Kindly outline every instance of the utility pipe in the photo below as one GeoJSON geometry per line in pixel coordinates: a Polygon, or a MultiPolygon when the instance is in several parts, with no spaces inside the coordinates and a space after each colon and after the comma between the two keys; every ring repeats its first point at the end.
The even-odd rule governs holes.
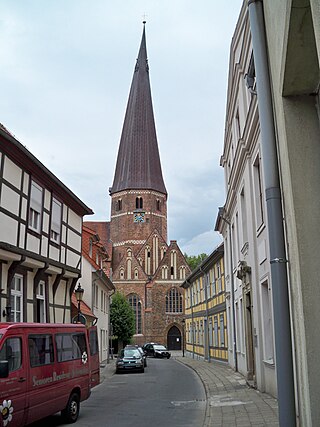
{"type": "Polygon", "coordinates": [[[275,339],[277,383],[278,390],[279,420],[280,427],[296,427],[295,400],[291,332],[288,284],[282,208],[275,130],[267,53],[267,49],[262,0],[248,0],[248,7],[254,57],[260,126],[263,170],[264,176],[266,204],[268,223],[273,304],[275,339]]]}
{"type": "Polygon", "coordinates": [[[233,348],[234,364],[234,368],[237,373],[238,370],[237,347],[236,327],[235,316],[235,289],[234,284],[233,263],[232,240],[231,225],[231,221],[229,218],[229,213],[228,215],[224,207],[219,207],[218,214],[219,218],[224,221],[227,225],[229,235],[229,239],[230,271],[231,297],[232,318],[233,340],[233,348]]]}

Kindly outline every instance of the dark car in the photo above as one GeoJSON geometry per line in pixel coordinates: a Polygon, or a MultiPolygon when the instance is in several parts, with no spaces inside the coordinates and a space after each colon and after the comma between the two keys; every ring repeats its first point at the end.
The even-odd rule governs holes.
{"type": "Polygon", "coordinates": [[[144,349],[147,355],[148,356],[152,356],[156,358],[165,358],[169,359],[171,356],[171,354],[164,345],[156,344],[152,343],[148,343],[143,346],[143,351],[144,349]]]}
{"type": "Polygon", "coordinates": [[[138,371],[143,373],[144,371],[144,363],[143,358],[140,352],[137,348],[126,348],[122,350],[121,350],[116,361],[116,373],[122,372],[125,371],[138,371]]]}
{"type": "Polygon", "coordinates": [[[128,345],[124,348],[127,349],[134,348],[138,349],[142,356],[144,364],[144,367],[147,367],[147,357],[146,353],[141,346],[135,345],[128,345]]]}

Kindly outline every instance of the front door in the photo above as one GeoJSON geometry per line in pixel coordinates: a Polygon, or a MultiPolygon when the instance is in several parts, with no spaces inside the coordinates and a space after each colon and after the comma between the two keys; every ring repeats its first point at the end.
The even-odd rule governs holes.
{"type": "Polygon", "coordinates": [[[176,326],[172,326],[168,332],[167,341],[167,346],[169,350],[181,350],[182,348],[181,332],[180,331],[176,326]]]}

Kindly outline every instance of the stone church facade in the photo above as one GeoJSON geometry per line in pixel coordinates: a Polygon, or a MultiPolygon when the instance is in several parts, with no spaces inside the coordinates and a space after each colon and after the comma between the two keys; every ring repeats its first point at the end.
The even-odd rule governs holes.
{"type": "Polygon", "coordinates": [[[181,285],[189,274],[190,270],[176,241],[167,242],[167,193],[163,178],[157,140],[153,111],[146,46],[145,28],[143,29],[142,39],[134,72],[120,142],[113,184],[109,190],[111,198],[111,211],[110,222],[89,222],[89,227],[96,230],[109,254],[108,262],[113,283],[118,291],[124,294],[135,312],[136,326],[135,343],[158,342],[166,345],[171,349],[182,349],[184,329],[184,290],[181,285]]]}

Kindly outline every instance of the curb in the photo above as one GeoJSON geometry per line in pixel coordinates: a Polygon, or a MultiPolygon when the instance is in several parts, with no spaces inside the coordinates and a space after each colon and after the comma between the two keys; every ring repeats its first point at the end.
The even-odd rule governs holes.
{"type": "Polygon", "coordinates": [[[211,418],[210,414],[210,410],[209,395],[210,397],[209,389],[207,384],[197,370],[188,364],[178,358],[175,358],[176,361],[193,370],[197,375],[201,381],[204,387],[206,396],[206,406],[203,427],[211,427],[211,421],[210,423],[211,418]]]}

